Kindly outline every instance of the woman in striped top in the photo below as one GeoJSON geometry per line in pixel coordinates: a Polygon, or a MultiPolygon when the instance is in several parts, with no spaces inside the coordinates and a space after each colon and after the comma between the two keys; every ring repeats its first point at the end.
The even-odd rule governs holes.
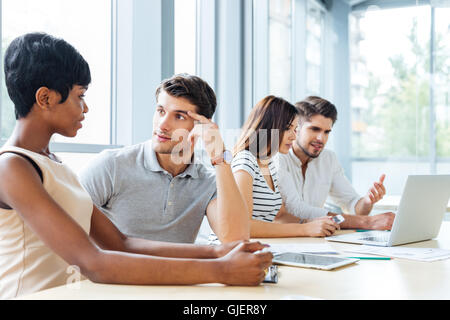
{"type": "Polygon", "coordinates": [[[301,224],[299,218],[289,214],[284,207],[278,187],[278,177],[274,157],[279,152],[284,154],[288,152],[296,138],[296,131],[298,124],[298,117],[296,108],[284,99],[273,96],[267,96],[256,104],[244,125],[241,135],[233,151],[232,170],[241,193],[246,201],[249,216],[251,216],[251,237],[286,237],[309,236],[325,236],[333,234],[339,227],[330,217],[320,218],[301,224]]]}
{"type": "Polygon", "coordinates": [[[273,222],[282,206],[282,201],[278,187],[278,182],[276,169],[273,160],[270,158],[268,165],[263,167],[267,172],[266,176],[263,174],[257,159],[249,150],[243,150],[237,154],[232,163],[232,169],[234,173],[241,170],[251,175],[253,181],[252,186],[252,197],[253,203],[252,218],[258,220],[273,222]]]}

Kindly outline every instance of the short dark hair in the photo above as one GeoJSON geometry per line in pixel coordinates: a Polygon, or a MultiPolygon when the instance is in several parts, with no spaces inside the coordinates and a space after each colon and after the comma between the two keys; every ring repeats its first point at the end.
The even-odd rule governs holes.
{"type": "Polygon", "coordinates": [[[61,104],[66,100],[70,91],[74,85],[88,86],[91,81],[91,77],[89,65],[75,48],[65,41],[44,33],[28,33],[13,40],[5,52],[4,63],[4,69],[6,86],[10,97],[15,106],[15,110],[16,120],[27,116],[36,101],[35,95],[38,89],[42,87],[46,87],[57,92],[61,95],[61,104]]]}
{"type": "Polygon", "coordinates": [[[162,81],[156,91],[156,98],[157,100],[161,90],[163,90],[173,97],[181,97],[187,99],[189,102],[197,107],[197,113],[204,116],[209,119],[213,117],[217,104],[216,96],[213,90],[206,81],[197,76],[196,76],[184,73],[175,75],[168,79],[162,81]]]}
{"type": "Polygon", "coordinates": [[[315,96],[310,96],[305,99],[301,101],[296,103],[295,106],[297,109],[300,117],[300,121],[303,121],[305,119],[309,121],[313,115],[321,115],[332,120],[333,124],[337,121],[337,110],[334,104],[322,98],[315,96]]]}

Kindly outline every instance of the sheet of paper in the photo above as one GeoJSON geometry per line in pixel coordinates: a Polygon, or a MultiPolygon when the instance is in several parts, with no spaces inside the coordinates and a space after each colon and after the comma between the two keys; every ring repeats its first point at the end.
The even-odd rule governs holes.
{"type": "Polygon", "coordinates": [[[362,245],[346,251],[349,252],[376,255],[380,255],[395,258],[401,258],[422,261],[429,262],[446,259],[450,258],[450,250],[441,249],[437,248],[422,248],[400,247],[378,247],[362,245]]]}
{"type": "Polygon", "coordinates": [[[291,252],[298,253],[303,253],[324,254],[338,254],[338,252],[334,249],[327,243],[321,244],[304,244],[282,243],[278,243],[276,244],[271,244],[269,248],[268,247],[269,251],[277,253],[291,252]]]}

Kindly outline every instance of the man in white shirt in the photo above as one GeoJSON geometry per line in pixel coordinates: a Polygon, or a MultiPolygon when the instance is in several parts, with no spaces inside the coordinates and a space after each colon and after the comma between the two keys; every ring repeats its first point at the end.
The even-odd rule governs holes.
{"type": "Polygon", "coordinates": [[[296,104],[300,117],[299,126],[297,137],[289,153],[285,155],[279,155],[279,161],[280,191],[287,210],[291,214],[303,221],[329,216],[337,215],[324,208],[325,201],[329,197],[348,214],[343,214],[345,221],[341,224],[341,228],[352,228],[390,230],[395,216],[392,212],[369,216],[374,204],[384,197],[386,191],[383,183],[386,175],[381,176],[379,181],[375,182],[366,195],[362,197],[356,192],[345,175],[334,152],[324,149],[333,126],[337,118],[337,111],[334,105],[328,101],[319,97],[312,96],[296,104]]]}

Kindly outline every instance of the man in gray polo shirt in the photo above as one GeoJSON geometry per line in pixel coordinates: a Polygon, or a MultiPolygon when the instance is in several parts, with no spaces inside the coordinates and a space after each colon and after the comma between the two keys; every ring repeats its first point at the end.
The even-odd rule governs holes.
{"type": "Polygon", "coordinates": [[[225,150],[217,125],[210,120],[215,112],[216,104],[215,94],[206,82],[198,77],[182,74],[163,81],[156,91],[157,104],[153,119],[153,136],[151,141],[117,150],[107,150],[100,153],[80,174],[81,183],[90,194],[94,202],[117,227],[127,236],[160,241],[194,243],[205,213],[213,230],[223,243],[239,240],[249,240],[249,225],[245,203],[234,180],[230,166],[229,152],[225,150]],[[207,153],[214,167],[207,167],[193,155],[193,147],[197,138],[202,138],[207,153]]]}

